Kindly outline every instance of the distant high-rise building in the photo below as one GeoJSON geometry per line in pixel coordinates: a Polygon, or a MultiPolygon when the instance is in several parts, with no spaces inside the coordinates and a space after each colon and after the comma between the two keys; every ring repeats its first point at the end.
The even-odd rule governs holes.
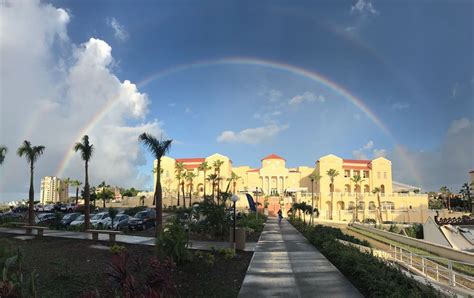
{"type": "Polygon", "coordinates": [[[42,204],[50,202],[54,203],[59,202],[63,202],[68,199],[69,191],[69,184],[57,177],[48,176],[41,178],[41,185],[40,200],[42,204]]]}

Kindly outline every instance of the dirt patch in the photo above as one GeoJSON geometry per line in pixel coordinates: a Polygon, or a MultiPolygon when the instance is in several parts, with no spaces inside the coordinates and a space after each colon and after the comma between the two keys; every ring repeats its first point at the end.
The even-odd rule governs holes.
{"type": "MultiPolygon", "coordinates": [[[[0,239],[5,239],[16,247],[20,248],[24,254],[23,267],[26,273],[35,272],[37,276],[37,285],[38,297],[78,297],[82,293],[96,289],[101,293],[101,297],[112,297],[111,283],[107,274],[112,255],[109,250],[93,248],[94,242],[85,240],[67,239],[45,237],[41,239],[27,240],[13,239],[15,235],[5,234],[0,234],[0,239]]],[[[193,257],[193,261],[177,266],[172,273],[180,297],[236,297],[242,283],[252,255],[252,252],[239,252],[234,258],[225,259],[224,255],[217,252],[201,252],[201,257],[193,257]],[[213,265],[209,265],[208,259],[214,259],[213,265]],[[214,256],[209,258],[208,253],[214,256]]],[[[137,258],[142,262],[147,262],[155,253],[155,248],[148,246],[120,244],[126,247],[130,254],[131,258],[137,258]]],[[[104,241],[101,245],[108,245],[104,241]]],[[[192,251],[193,256],[196,251],[192,251]]]]}

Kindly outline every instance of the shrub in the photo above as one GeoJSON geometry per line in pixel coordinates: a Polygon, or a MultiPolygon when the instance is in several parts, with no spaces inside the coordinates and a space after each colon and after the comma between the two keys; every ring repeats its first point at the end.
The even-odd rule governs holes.
{"type": "Polygon", "coordinates": [[[161,234],[157,238],[156,243],[158,254],[161,258],[170,257],[175,263],[181,263],[190,260],[190,254],[187,248],[188,244],[188,236],[183,226],[177,221],[173,221],[167,225],[161,234]]]}
{"type": "Polygon", "coordinates": [[[125,253],[127,251],[126,247],[121,245],[115,244],[110,248],[111,253],[117,255],[123,253],[125,253]]]}
{"type": "Polygon", "coordinates": [[[239,227],[243,227],[254,230],[255,231],[260,232],[264,229],[264,224],[267,218],[265,215],[260,215],[260,213],[257,220],[256,215],[255,213],[251,213],[249,214],[245,214],[240,218],[242,219],[238,220],[237,224],[239,227]]]}
{"type": "Polygon", "coordinates": [[[235,251],[233,249],[229,248],[222,248],[224,249],[220,249],[219,252],[220,253],[224,255],[224,259],[226,260],[231,259],[235,256],[235,251]]]}
{"type": "Polygon", "coordinates": [[[210,234],[214,236],[224,236],[228,234],[231,221],[226,212],[225,205],[221,204],[215,204],[212,200],[206,200],[200,203],[197,208],[197,212],[198,212],[205,217],[205,220],[200,221],[198,224],[193,225],[192,230],[198,233],[205,233],[210,234]]]}
{"type": "Polygon", "coordinates": [[[410,227],[405,228],[405,231],[408,236],[414,238],[418,239],[422,239],[424,238],[423,229],[423,225],[421,224],[414,224],[410,227]]]}
{"type": "Polygon", "coordinates": [[[215,258],[213,254],[211,253],[207,253],[205,262],[209,267],[213,267],[215,260],[215,258]]]}

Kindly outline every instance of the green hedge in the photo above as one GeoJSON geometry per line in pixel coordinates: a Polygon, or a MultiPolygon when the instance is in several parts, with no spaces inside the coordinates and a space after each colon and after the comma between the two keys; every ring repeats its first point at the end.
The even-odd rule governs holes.
{"type": "Polygon", "coordinates": [[[397,268],[389,265],[380,259],[369,253],[362,253],[357,248],[344,245],[334,239],[339,239],[367,246],[365,242],[351,236],[346,235],[339,229],[319,225],[312,227],[299,221],[293,221],[295,227],[302,232],[309,241],[354,284],[365,297],[436,297],[441,295],[432,288],[425,286],[406,276],[397,268]]]}

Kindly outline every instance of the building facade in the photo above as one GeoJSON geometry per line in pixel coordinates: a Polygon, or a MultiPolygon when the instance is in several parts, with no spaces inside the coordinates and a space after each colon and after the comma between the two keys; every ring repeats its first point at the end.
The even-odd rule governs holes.
{"type": "Polygon", "coordinates": [[[40,200],[42,204],[50,203],[63,202],[67,201],[69,194],[69,184],[57,177],[48,176],[41,178],[40,196],[40,200]]]}
{"type": "Polygon", "coordinates": [[[361,220],[369,218],[387,221],[414,222],[423,222],[428,217],[428,195],[409,192],[398,193],[393,191],[392,172],[391,161],[382,157],[371,160],[361,160],[343,159],[332,154],[322,157],[316,162],[314,167],[302,166],[291,168],[287,167],[285,158],[272,153],[262,159],[260,168],[252,168],[248,166],[240,166],[234,167],[231,160],[223,155],[215,154],[205,158],[189,158],[175,159],[168,157],[163,157],[161,161],[162,174],[161,181],[166,205],[175,205],[178,190],[182,193],[182,188],[176,179],[177,169],[177,162],[183,163],[185,171],[195,173],[195,177],[192,181],[184,179],[185,198],[192,197],[192,201],[199,201],[204,194],[204,187],[207,195],[211,195],[213,191],[213,184],[211,179],[205,179],[211,174],[217,174],[220,178],[217,185],[214,182],[214,192],[217,187],[222,191],[230,191],[243,196],[237,207],[244,208],[249,207],[243,194],[248,193],[258,194],[270,209],[270,213],[274,213],[282,207],[284,211],[289,210],[293,202],[306,202],[318,209],[320,218],[344,221],[349,221],[357,218],[361,220]],[[205,174],[201,166],[204,161],[211,167],[205,174]],[[336,174],[332,179],[328,174],[329,169],[335,170],[336,174]],[[316,174],[322,177],[311,182],[311,174],[316,174]],[[216,161],[220,161],[221,165],[218,172],[215,166],[216,161]],[[360,175],[360,180],[353,179],[360,175]]]}

